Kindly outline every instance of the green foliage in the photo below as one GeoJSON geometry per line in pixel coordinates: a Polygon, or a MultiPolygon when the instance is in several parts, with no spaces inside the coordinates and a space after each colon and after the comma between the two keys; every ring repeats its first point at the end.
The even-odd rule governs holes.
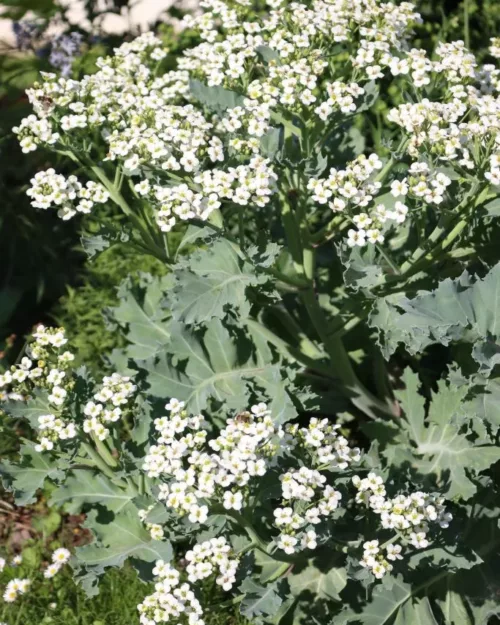
{"type": "Polygon", "coordinates": [[[496,264],[484,278],[474,280],[466,271],[456,280],[444,279],[434,292],[420,292],[410,300],[402,294],[378,300],[370,319],[371,324],[382,333],[382,345],[387,356],[391,355],[400,343],[404,343],[410,353],[418,353],[433,343],[448,344],[452,341],[462,341],[473,344],[472,355],[479,365],[481,370],[489,374],[497,362],[496,339],[500,333],[500,326],[497,318],[500,307],[499,285],[500,275],[500,264],[496,264]]]}
{"type": "Polygon", "coordinates": [[[278,367],[268,346],[261,341],[254,343],[248,335],[231,335],[229,329],[216,319],[206,323],[206,330],[204,334],[175,323],[170,326],[171,341],[161,356],[143,363],[143,368],[148,374],[149,390],[154,397],[176,397],[185,401],[193,412],[199,412],[207,407],[211,398],[227,406],[229,410],[236,410],[241,404],[241,398],[250,396],[246,381],[252,380],[263,388],[268,397],[273,397],[276,389],[281,383],[277,375],[278,367]]]}
{"type": "Polygon", "coordinates": [[[237,311],[238,317],[243,318],[248,317],[250,310],[250,303],[246,296],[247,287],[257,286],[266,281],[265,276],[257,276],[253,267],[240,258],[237,250],[228,241],[216,241],[210,248],[197,253],[178,264],[179,269],[175,271],[177,297],[171,307],[173,318],[186,324],[195,324],[208,321],[214,317],[221,318],[225,316],[227,307],[237,311]]]}
{"type": "MultiPolygon", "coordinates": [[[[124,341],[117,329],[117,324],[131,322],[121,311],[124,305],[119,305],[111,324],[106,322],[105,309],[115,307],[120,304],[122,295],[125,290],[134,288],[131,292],[127,291],[127,301],[132,302],[132,293],[141,290],[144,278],[141,277],[141,271],[148,271],[161,276],[166,270],[153,258],[139,254],[128,248],[119,246],[99,255],[88,267],[81,286],[68,287],[67,293],[59,302],[53,313],[56,322],[67,329],[71,344],[80,362],[84,363],[95,372],[102,370],[105,365],[103,361],[103,354],[108,354],[124,345],[124,341]],[[116,287],[127,278],[126,284],[121,290],[116,287]]],[[[137,312],[137,332],[146,332],[146,328],[140,328],[142,313],[130,302],[128,316],[133,315],[132,308],[137,312]]],[[[148,340],[157,340],[157,335],[150,335],[148,340]]],[[[149,305],[149,310],[156,305],[154,299],[149,305]]],[[[135,324],[131,334],[136,338],[135,324]]]]}
{"type": "Polygon", "coordinates": [[[150,534],[146,531],[137,514],[137,510],[132,504],[116,512],[111,520],[100,521],[95,513],[88,517],[87,523],[91,528],[96,539],[92,544],[77,548],[77,555],[80,566],[84,567],[87,575],[92,574],[101,575],[107,567],[121,567],[128,558],[135,558],[148,563],[158,560],[170,561],[172,557],[172,547],[168,541],[158,541],[152,540],[150,534]]]}
{"type": "Polygon", "coordinates": [[[63,462],[55,462],[51,459],[43,456],[34,449],[34,444],[27,443],[21,446],[20,452],[22,460],[19,464],[8,462],[4,462],[0,474],[5,485],[14,493],[17,504],[22,505],[33,503],[36,499],[36,494],[39,489],[43,487],[47,479],[58,480],[64,477],[64,470],[68,466],[63,462]]]}
{"type": "Polygon", "coordinates": [[[392,467],[411,467],[415,480],[422,480],[437,488],[451,498],[468,500],[477,492],[475,480],[477,474],[488,468],[500,459],[500,449],[495,443],[495,438],[490,439],[486,435],[482,441],[475,435],[471,439],[468,428],[469,422],[474,415],[469,404],[464,401],[468,391],[467,386],[457,387],[440,381],[437,394],[431,398],[428,410],[425,409],[425,398],[419,394],[418,376],[407,369],[404,376],[405,390],[397,393],[404,414],[396,426],[387,426],[389,441],[383,445],[383,454],[389,459],[392,467]]]}

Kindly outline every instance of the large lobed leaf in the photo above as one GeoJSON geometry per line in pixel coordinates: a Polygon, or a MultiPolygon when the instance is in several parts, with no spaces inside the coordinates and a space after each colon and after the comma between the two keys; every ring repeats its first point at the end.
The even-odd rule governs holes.
{"type": "Polygon", "coordinates": [[[265,342],[256,338],[253,342],[249,335],[244,335],[241,330],[235,330],[231,334],[219,319],[214,319],[206,324],[205,332],[188,328],[182,324],[172,323],[170,329],[172,340],[161,355],[145,362],[143,366],[147,374],[146,378],[151,395],[162,398],[173,397],[186,401],[188,409],[194,412],[200,412],[208,407],[210,398],[222,403],[230,409],[237,409],[246,404],[251,395],[250,384],[261,388],[269,398],[275,398],[282,422],[296,415],[292,404],[287,401],[279,368],[269,348],[265,342]]]}
{"type": "Polygon", "coordinates": [[[0,467],[0,474],[6,487],[10,490],[14,492],[16,504],[21,505],[31,504],[35,502],[38,489],[42,488],[47,479],[56,480],[61,480],[64,476],[64,471],[67,467],[67,462],[60,459],[56,462],[49,454],[45,454],[35,451],[34,446],[31,442],[26,442],[20,449],[21,460],[18,464],[14,464],[8,461],[4,461],[0,467]]]}
{"type": "Polygon", "coordinates": [[[49,501],[50,505],[60,507],[64,505],[67,512],[72,513],[79,513],[85,504],[100,504],[116,514],[123,510],[138,493],[132,486],[124,490],[103,475],[97,474],[91,470],[78,469],[73,471],[71,476],[66,479],[64,484],[53,492],[49,501]]]}
{"type": "Polygon", "coordinates": [[[139,285],[134,287],[129,279],[123,282],[118,292],[120,303],[117,307],[109,311],[109,315],[112,320],[127,331],[127,338],[130,343],[126,349],[126,355],[130,358],[142,360],[152,356],[162,349],[170,339],[169,327],[170,312],[161,305],[167,291],[173,287],[173,278],[170,274],[162,277],[153,277],[147,274],[141,274],[139,285]]]}
{"type": "Polygon", "coordinates": [[[89,524],[96,539],[92,544],[77,548],[76,553],[79,564],[85,567],[87,571],[92,570],[99,576],[107,567],[121,567],[128,558],[133,558],[149,563],[159,559],[169,562],[172,557],[172,547],[168,541],[154,541],[138,517],[138,510],[132,504],[113,515],[112,519],[102,521],[93,513],[89,524]]]}
{"type": "Polygon", "coordinates": [[[500,333],[500,262],[482,279],[474,279],[465,271],[457,280],[446,279],[432,292],[421,291],[416,297],[409,299],[401,295],[392,296],[379,300],[370,318],[370,324],[378,329],[380,341],[387,357],[393,353],[399,344],[403,343],[410,353],[418,353],[433,343],[449,344],[453,340],[462,340],[474,344],[473,355],[483,371],[490,372],[494,365],[500,362],[500,348],[497,344],[497,338],[500,333]]]}
{"type": "Polygon", "coordinates": [[[226,240],[218,240],[208,249],[197,251],[179,265],[175,272],[176,286],[174,290],[175,298],[171,298],[171,308],[174,319],[189,324],[204,322],[216,317],[223,318],[229,307],[233,312],[236,308],[239,318],[249,316],[250,304],[246,296],[247,286],[256,286],[266,281],[266,277],[257,275],[252,265],[242,259],[232,244],[226,240]]]}
{"type": "MultiPolygon", "coordinates": [[[[438,392],[432,398],[427,412],[425,408],[425,399],[419,392],[418,377],[408,367],[403,378],[405,389],[397,393],[404,414],[396,425],[383,424],[387,437],[382,453],[394,467],[408,465],[413,471],[432,485],[436,486],[449,498],[469,499],[477,490],[474,477],[500,459],[500,448],[493,444],[471,440],[463,424],[467,421],[468,404],[463,401],[469,389],[465,386],[460,388],[440,382],[438,392]]],[[[380,427],[376,424],[366,429],[380,427]]]]}
{"type": "Polygon", "coordinates": [[[241,603],[241,613],[249,619],[275,616],[283,602],[284,597],[286,597],[286,582],[282,581],[272,583],[262,586],[256,583],[250,578],[246,578],[238,589],[245,595],[241,603]]]}

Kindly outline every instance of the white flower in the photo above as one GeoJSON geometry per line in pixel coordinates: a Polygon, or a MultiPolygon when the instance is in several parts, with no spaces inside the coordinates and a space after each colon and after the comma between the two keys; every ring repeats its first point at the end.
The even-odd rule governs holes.
{"type": "Polygon", "coordinates": [[[302,549],[309,549],[314,550],[317,546],[317,536],[315,530],[310,530],[303,534],[302,539],[302,549]]]}
{"type": "Polygon", "coordinates": [[[68,562],[71,556],[71,554],[69,550],[65,548],[58,548],[53,552],[52,557],[52,562],[55,563],[64,564],[68,562]]]}
{"type": "Polygon", "coordinates": [[[295,553],[295,547],[298,542],[296,538],[290,535],[285,534],[281,534],[277,544],[278,548],[282,549],[286,554],[290,555],[295,553]]]}
{"type": "Polygon", "coordinates": [[[396,180],[391,183],[391,193],[394,197],[398,197],[407,195],[408,191],[408,186],[406,180],[405,180],[400,181],[396,180]]]}
{"type": "Polygon", "coordinates": [[[402,548],[400,545],[396,544],[389,544],[386,549],[387,553],[386,557],[389,561],[390,560],[394,561],[403,559],[401,554],[402,548]]]}
{"type": "Polygon", "coordinates": [[[360,230],[348,229],[348,237],[347,244],[349,247],[353,247],[357,246],[362,247],[366,244],[366,234],[364,230],[360,230]]]}
{"type": "Polygon", "coordinates": [[[243,498],[242,494],[239,492],[234,493],[230,491],[224,493],[223,504],[224,508],[230,510],[230,509],[239,510],[242,508],[242,504],[243,498]]]}
{"type": "Polygon", "coordinates": [[[204,524],[208,517],[208,507],[204,505],[205,506],[192,505],[189,510],[189,521],[193,523],[199,523],[204,524]]]}
{"type": "Polygon", "coordinates": [[[44,572],[44,578],[49,579],[53,577],[59,572],[61,568],[61,564],[57,563],[52,563],[47,566],[47,567],[44,572]]]}

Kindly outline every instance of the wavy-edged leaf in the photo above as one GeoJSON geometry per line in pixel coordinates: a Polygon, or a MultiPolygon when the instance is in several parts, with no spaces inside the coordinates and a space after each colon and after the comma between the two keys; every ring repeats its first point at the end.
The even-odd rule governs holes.
{"type": "Polygon", "coordinates": [[[48,402],[48,391],[41,389],[35,389],[28,401],[20,400],[12,400],[2,403],[2,410],[12,417],[18,419],[25,419],[29,422],[30,426],[36,429],[39,424],[38,420],[40,416],[46,415],[54,413],[54,407],[48,402]]]}
{"type": "Polygon", "coordinates": [[[171,274],[161,277],[153,277],[148,274],[141,274],[139,286],[133,286],[129,279],[125,280],[120,287],[118,293],[120,300],[119,306],[110,310],[109,314],[112,320],[127,330],[127,338],[130,343],[126,349],[126,355],[130,358],[142,360],[152,356],[162,349],[170,340],[169,326],[170,314],[161,304],[167,291],[173,287],[173,278],[171,274]]]}
{"type": "Polygon", "coordinates": [[[258,276],[250,264],[242,260],[232,244],[226,240],[220,240],[215,242],[210,248],[198,251],[190,256],[175,273],[176,280],[175,297],[172,301],[171,308],[172,316],[177,320],[187,324],[195,324],[207,321],[215,317],[222,318],[226,315],[227,309],[237,310],[239,318],[248,316],[250,309],[250,304],[246,297],[246,287],[259,284],[267,279],[262,276],[258,276]]]}
{"type": "Polygon", "coordinates": [[[260,340],[253,341],[241,332],[231,334],[218,318],[206,324],[206,332],[187,328],[181,324],[173,323],[170,328],[172,340],[161,355],[145,362],[143,366],[147,373],[146,380],[152,395],[163,398],[174,397],[186,401],[189,411],[198,412],[207,408],[210,397],[223,403],[230,409],[238,409],[248,401],[250,396],[249,384],[262,389],[269,399],[277,395],[283,382],[279,372],[279,368],[266,344],[260,340]]]}
{"type": "Polygon", "coordinates": [[[500,588],[498,580],[498,557],[494,557],[489,563],[481,566],[481,570],[462,570],[457,573],[451,572],[444,568],[431,575],[413,579],[411,583],[406,583],[401,576],[391,579],[391,584],[380,584],[375,587],[369,601],[347,609],[337,617],[330,625],[434,625],[487,625],[490,617],[500,612],[500,605],[496,597],[500,588]]]}
{"type": "Polygon", "coordinates": [[[484,372],[489,373],[495,364],[500,363],[500,349],[497,338],[500,334],[500,262],[482,279],[474,279],[465,271],[457,280],[446,279],[432,292],[419,292],[417,296],[411,299],[398,295],[379,300],[370,318],[370,324],[379,330],[379,338],[387,356],[394,352],[399,343],[403,343],[410,353],[418,353],[433,343],[449,344],[453,340],[461,340],[475,344],[472,354],[484,372]]]}
{"type": "Polygon", "coordinates": [[[116,514],[125,508],[137,494],[136,490],[129,486],[126,490],[122,490],[104,475],[96,474],[90,470],[76,470],[66,479],[64,484],[51,493],[50,505],[60,507],[64,505],[67,512],[74,514],[81,511],[84,504],[100,504],[116,514]]]}
{"type": "Polygon", "coordinates": [[[288,579],[291,591],[297,597],[303,596],[313,603],[317,600],[329,600],[340,601],[340,597],[339,593],[344,589],[347,583],[347,576],[345,568],[326,563],[317,558],[304,567],[300,571],[289,576],[288,579]]]}
{"type": "Polygon", "coordinates": [[[354,249],[340,243],[337,247],[338,255],[345,268],[343,275],[345,284],[355,290],[363,290],[370,297],[375,297],[370,295],[369,289],[377,284],[384,273],[382,267],[377,261],[377,255],[375,246],[368,246],[364,248],[355,247],[354,249]]]}
{"type": "Polygon", "coordinates": [[[27,505],[36,501],[36,493],[38,489],[42,488],[47,479],[57,480],[63,477],[67,462],[60,459],[56,462],[49,453],[42,453],[35,451],[33,443],[28,442],[22,445],[20,451],[21,459],[19,463],[15,465],[5,460],[0,467],[0,472],[4,483],[8,489],[14,492],[16,505],[27,505]]]}
{"type": "Polygon", "coordinates": [[[500,448],[494,445],[476,444],[468,438],[460,425],[463,421],[463,401],[468,389],[464,386],[459,388],[452,385],[447,386],[443,381],[439,385],[439,391],[432,398],[427,416],[425,410],[425,401],[418,391],[419,384],[417,375],[407,368],[404,375],[405,390],[397,393],[404,413],[397,426],[391,428],[394,438],[386,443],[383,453],[395,466],[408,463],[420,474],[436,484],[449,497],[468,499],[476,492],[476,484],[469,478],[488,468],[500,458],[500,448]]]}
{"type": "Polygon", "coordinates": [[[217,113],[221,113],[228,109],[240,106],[243,102],[244,96],[240,95],[235,92],[226,89],[220,86],[208,86],[196,79],[190,79],[189,84],[191,94],[198,102],[217,113]]]}
{"type": "Polygon", "coordinates": [[[278,611],[283,602],[285,594],[285,585],[284,580],[262,586],[256,583],[250,578],[246,578],[238,588],[245,596],[241,603],[241,613],[249,619],[274,616],[278,611]]]}
{"type": "Polygon", "coordinates": [[[154,541],[138,517],[137,510],[134,506],[130,505],[118,513],[108,522],[101,522],[92,514],[91,527],[96,539],[92,544],[77,548],[76,553],[79,564],[87,569],[93,569],[97,575],[109,567],[121,567],[129,557],[151,563],[159,559],[169,562],[172,557],[172,547],[168,541],[154,541]]]}

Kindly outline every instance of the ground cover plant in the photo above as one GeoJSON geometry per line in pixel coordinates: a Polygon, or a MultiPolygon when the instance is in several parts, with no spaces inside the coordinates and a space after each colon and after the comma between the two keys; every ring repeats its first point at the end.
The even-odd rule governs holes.
{"type": "MultiPolygon", "coordinates": [[[[104,571],[130,563],[145,581],[156,580],[137,607],[141,624],[208,622],[211,613],[236,604],[250,622],[299,623],[488,623],[498,612],[498,384],[497,311],[499,268],[495,247],[500,179],[499,40],[492,39],[487,63],[479,63],[462,41],[440,42],[430,54],[412,46],[413,28],[421,21],[415,6],[367,0],[306,3],[273,2],[258,12],[247,3],[205,2],[202,15],[184,20],[202,39],[172,62],[161,40],[148,33],[117,48],[112,56],[98,60],[98,71],[78,81],[48,73],[28,93],[34,111],[14,129],[26,155],[42,146],[74,165],[75,174],[60,174],[51,167],[34,175],[28,194],[35,208],[55,211],[64,222],[90,213],[95,221],[109,203],[121,209],[127,221],[102,220],[102,230],[83,237],[92,258],[118,242],[152,256],[169,270],[122,283],[119,304],[106,312],[108,321],[124,333],[125,345],[104,355],[110,372],[100,380],[76,365],[64,329],[39,326],[19,363],[1,376],[8,416],[27,420],[36,441],[25,440],[19,460],[3,463],[3,479],[21,505],[32,502],[43,483],[52,483],[51,504],[85,512],[94,541],[77,549],[69,564],[85,590],[92,596],[104,571]],[[199,591],[208,580],[225,598],[214,603],[199,591]]],[[[23,581],[6,588],[6,602],[23,601],[23,581]]]]}

